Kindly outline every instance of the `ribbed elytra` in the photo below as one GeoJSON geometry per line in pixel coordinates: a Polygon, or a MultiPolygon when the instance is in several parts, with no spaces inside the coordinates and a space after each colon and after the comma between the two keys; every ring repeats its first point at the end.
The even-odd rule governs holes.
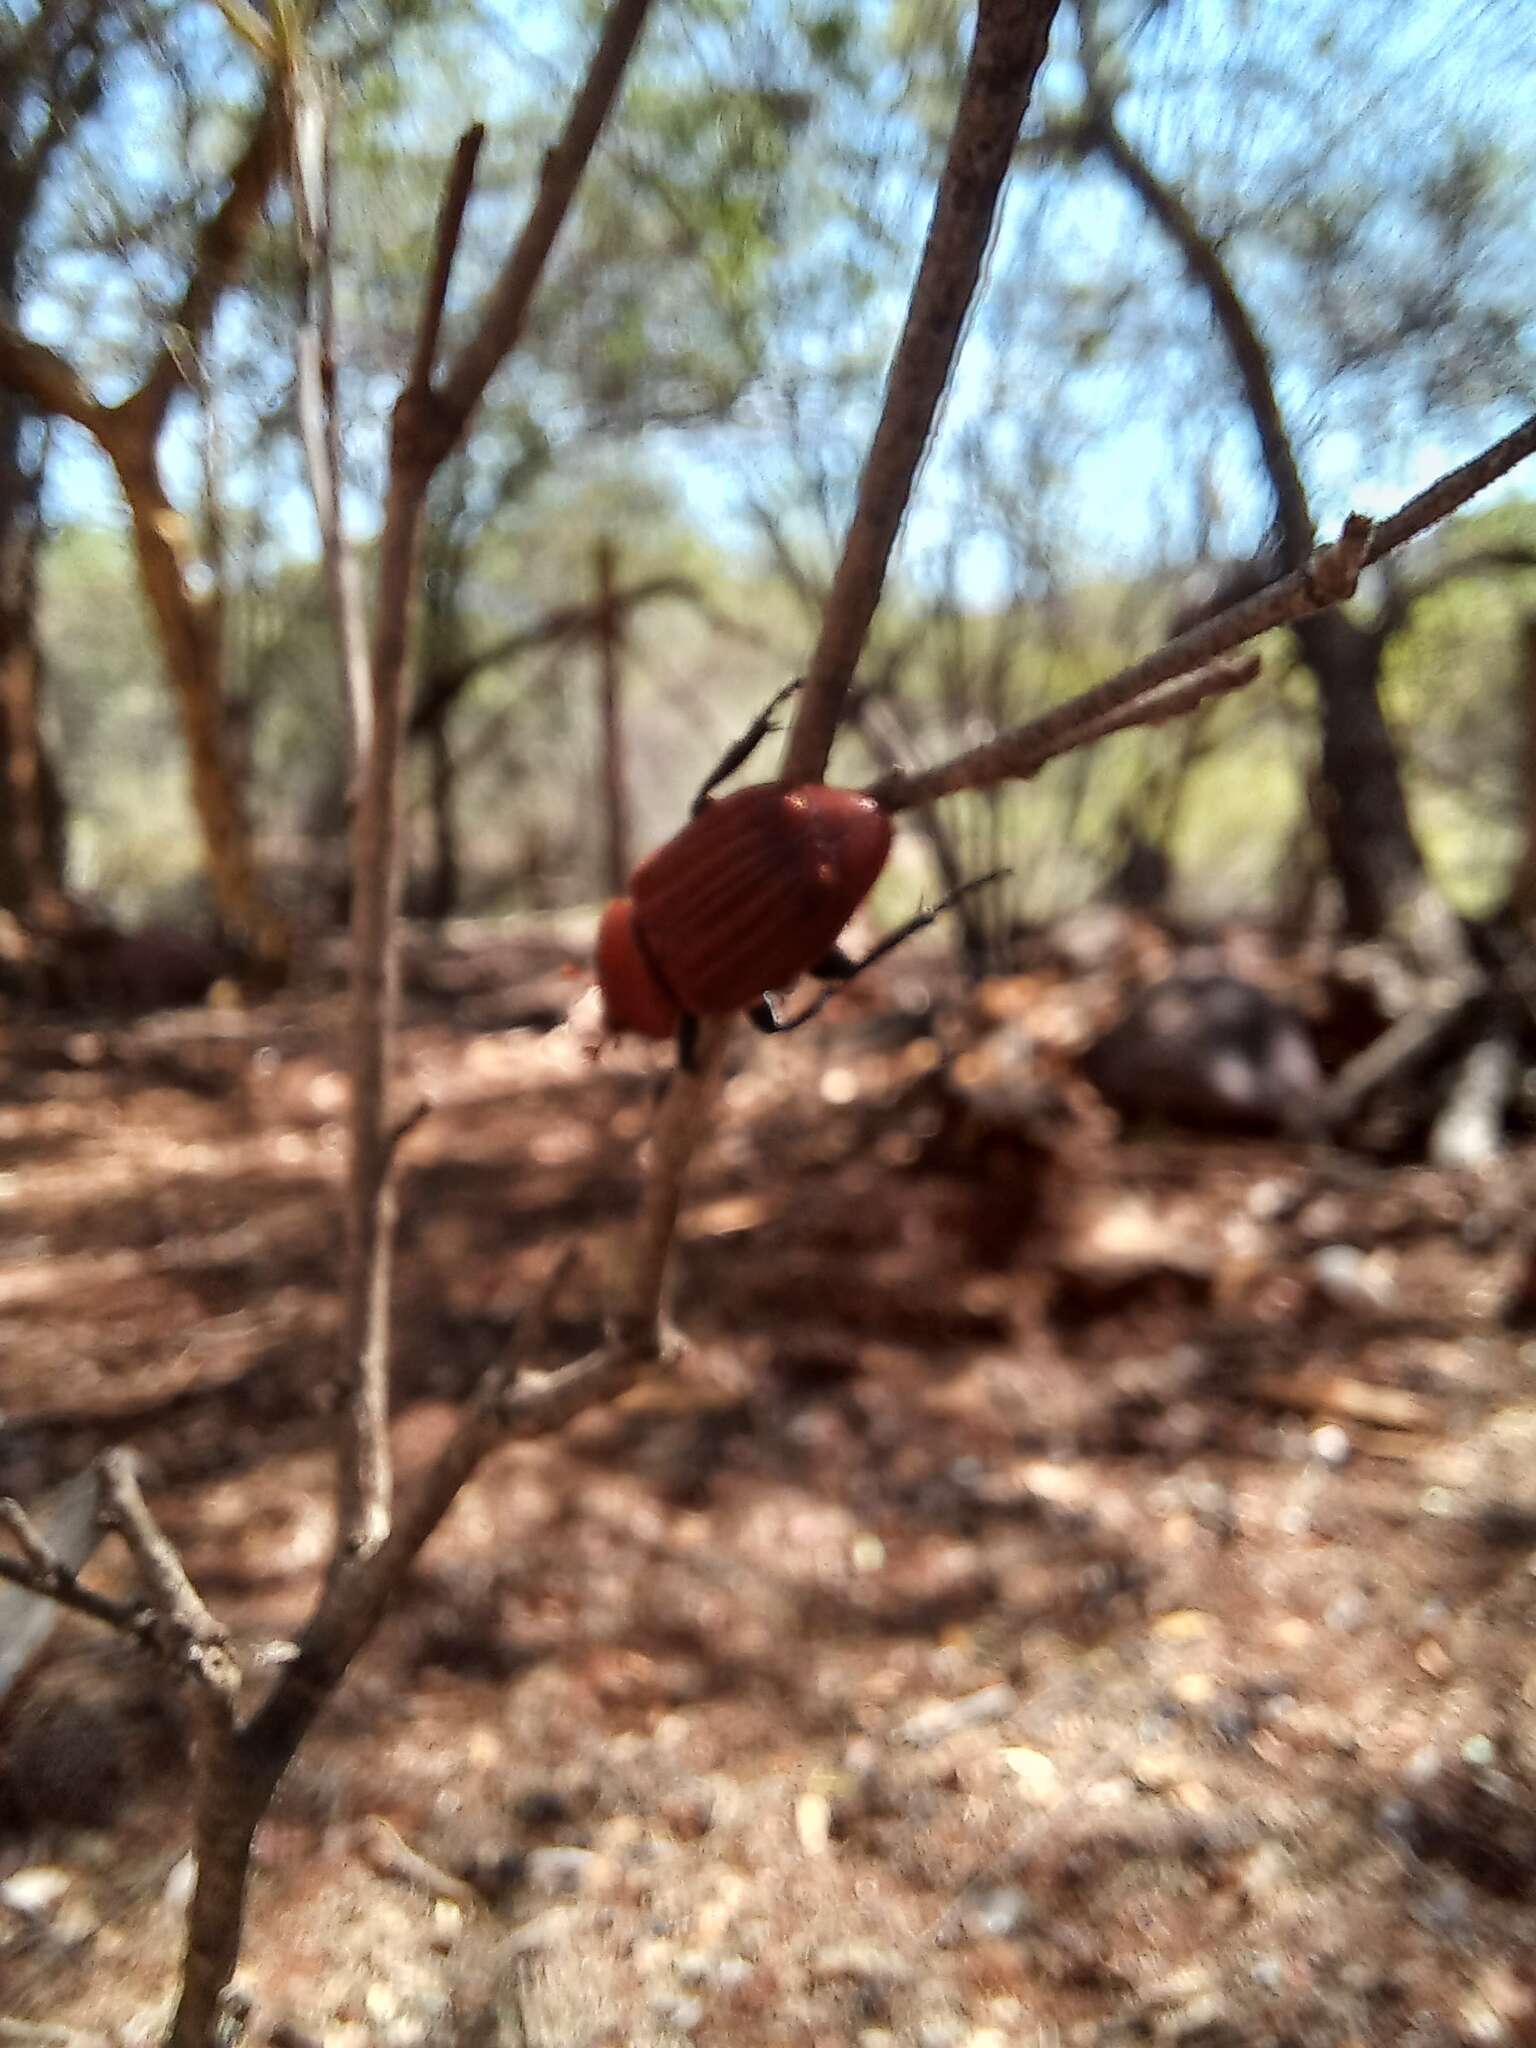
{"type": "Polygon", "coordinates": [[[630,897],[608,907],[600,937],[599,970],[611,1026],[659,1037],[669,1035],[682,1012],[707,1017],[746,1008],[770,990],[786,987],[823,960],[879,875],[891,847],[891,820],[874,800],[856,791],[813,784],[793,787],[767,782],[708,803],[678,834],[640,864],[632,877],[630,897]]]}

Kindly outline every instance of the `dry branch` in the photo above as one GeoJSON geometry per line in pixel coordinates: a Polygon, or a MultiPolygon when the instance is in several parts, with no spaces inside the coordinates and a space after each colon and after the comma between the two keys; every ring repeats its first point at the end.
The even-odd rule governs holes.
{"type": "Polygon", "coordinates": [[[354,779],[370,745],[372,705],[365,603],[360,567],[343,521],[341,432],[337,405],[332,234],[333,163],[330,110],[323,83],[296,49],[288,76],[291,191],[299,278],[300,318],[295,340],[296,399],[299,431],[320,533],[328,599],[351,738],[351,768],[354,779]]]}
{"type": "Polygon", "coordinates": [[[0,321],[0,383],[21,395],[39,414],[64,416],[94,433],[99,432],[105,413],[73,368],[51,349],[28,338],[8,322],[0,321]]]}
{"type": "MultiPolygon", "coordinates": [[[[433,375],[449,283],[482,136],[477,128],[462,137],[446,187],[410,368],[393,416],[371,659],[372,730],[355,818],[351,994],[351,1146],[346,1194],[345,1387],[338,1429],[338,1534],[325,1591],[291,1662],[285,1664],[265,1702],[247,1723],[205,1712],[198,1727],[197,1885],[190,1908],[181,1993],[168,2048],[204,2048],[214,2035],[219,1999],[237,1960],[254,1829],[299,1740],[392,1599],[404,1572],[483,1453],[507,1427],[500,1400],[479,1402],[399,1519],[395,1519],[388,1437],[388,1334],[394,1211],[392,1162],[403,1129],[390,1114],[388,1083],[399,988],[397,913],[401,882],[399,769],[406,689],[420,605],[420,560],[426,496],[434,473],[459,439],[493,372],[522,332],[535,288],[627,66],[651,0],[616,0],[528,217],[473,336],[440,382],[433,375]]],[[[660,1348],[655,1317],[644,1340],[616,1345],[610,1368],[616,1383],[660,1348]]],[[[552,1428],[571,1410],[552,1394],[543,1405],[552,1428]]]]}
{"type": "Polygon", "coordinates": [[[953,364],[993,229],[999,198],[1059,0],[980,0],[974,41],[921,264],[861,480],[856,507],[829,592],[781,772],[785,782],[816,782],[823,774],[851,682],[883,588],[887,567],[953,364]]]}
{"type": "Polygon", "coordinates": [[[1205,620],[1065,704],[921,774],[884,777],[871,786],[871,792],[891,811],[906,810],[961,790],[982,788],[1036,771],[1044,747],[1060,753],[1103,734],[1101,720],[1278,626],[1331,608],[1352,596],[1361,571],[1454,512],[1536,449],[1535,414],[1517,429],[1413,498],[1384,521],[1374,524],[1357,514],[1349,515],[1336,542],[1319,549],[1304,567],[1274,581],[1262,591],[1205,620]]]}
{"type": "Polygon", "coordinates": [[[232,1694],[239,1688],[239,1671],[229,1651],[228,1635],[197,1594],[177,1552],[153,1518],[139,1486],[132,1455],[123,1449],[106,1452],[100,1461],[103,1522],[121,1534],[138,1567],[153,1614],[156,1640],[162,1655],[179,1671],[219,1691],[232,1694]]]}
{"type": "Polygon", "coordinates": [[[472,128],[460,141],[442,204],[409,376],[395,409],[378,578],[380,594],[372,656],[373,736],[356,817],[352,949],[352,1138],[347,1203],[346,1345],[350,1384],[340,1429],[338,1542],[332,1591],[354,1561],[378,1552],[389,1532],[391,1483],[387,1437],[389,1300],[394,1212],[386,1070],[398,1003],[398,944],[395,926],[401,887],[399,769],[405,687],[420,605],[420,556],[427,489],[436,470],[455,445],[498,365],[520,336],[540,277],[642,28],[651,0],[616,0],[558,144],[550,151],[529,217],[491,292],[482,320],[440,383],[433,372],[450,277],[484,131],[472,128]]]}
{"type": "Polygon", "coordinates": [[[54,1551],[16,1500],[0,1498],[0,1523],[11,1533],[22,1553],[19,1557],[0,1552],[0,1578],[21,1590],[66,1607],[153,1648],[155,1641],[155,1616],[145,1605],[112,1599],[82,1585],[74,1571],[54,1551]]]}

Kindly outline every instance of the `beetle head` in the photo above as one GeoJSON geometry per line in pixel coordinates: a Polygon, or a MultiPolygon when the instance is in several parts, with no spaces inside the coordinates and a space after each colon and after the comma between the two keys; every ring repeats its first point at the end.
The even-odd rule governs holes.
{"type": "Polygon", "coordinates": [[[637,938],[632,901],[623,897],[609,902],[600,921],[596,953],[597,975],[603,998],[607,1028],[612,1032],[631,1032],[654,1038],[669,1038],[680,1023],[677,1003],[659,981],[637,938]]]}

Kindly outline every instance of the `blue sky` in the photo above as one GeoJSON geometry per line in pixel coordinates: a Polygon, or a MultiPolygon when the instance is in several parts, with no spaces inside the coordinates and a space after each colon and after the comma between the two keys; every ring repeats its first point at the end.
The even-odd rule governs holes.
{"type": "MultiPolygon", "coordinates": [[[[1346,44],[1332,76],[1348,80],[1349,113],[1364,133],[1375,119],[1400,147],[1406,101],[1421,103],[1426,124],[1475,103],[1513,152],[1530,151],[1536,130],[1536,8],[1527,0],[1403,0],[1373,9],[1297,0],[1286,11],[1287,52],[1309,25],[1322,35],[1333,21],[1346,44]],[[1347,39],[1374,37],[1368,76],[1355,61],[1347,39]],[[1533,62],[1520,70],[1522,38],[1533,62]]],[[[1084,426],[1070,493],[1072,512],[1097,571],[1134,566],[1177,541],[1180,447],[1176,396],[1170,392],[1139,411],[1123,365],[1114,375],[1077,374],[1070,393],[1084,426]]],[[[1330,523],[1351,506],[1373,514],[1390,508],[1532,403],[1529,391],[1465,414],[1384,420],[1330,416],[1295,384],[1294,417],[1307,429],[1319,516],[1330,523]]],[[[910,519],[905,551],[913,561],[940,547],[951,529],[960,486],[949,453],[968,426],[988,417],[1001,378],[1027,415],[1032,377],[1043,374],[1045,354],[1031,334],[1000,334],[990,300],[981,307],[946,407],[944,429],[910,519]]],[[[749,545],[742,477],[768,491],[785,488],[780,452],[759,433],[651,436],[648,458],[664,471],[701,527],[729,544],[749,545]]],[[[567,53],[569,14],[543,0],[534,6],[494,8],[501,47],[488,43],[457,104],[412,121],[414,129],[447,133],[472,113],[509,120],[519,64],[558,65],[567,53]]],[[[1130,204],[1099,186],[1066,197],[1046,219],[1061,261],[1088,279],[1117,265],[1176,272],[1130,204]]],[[[1163,79],[1218,67],[1245,33],[1262,55],[1261,26],[1274,18],[1271,0],[1245,10],[1240,0],[1183,0],[1146,63],[1163,79]]],[[[104,141],[134,188],[155,189],[182,146],[168,119],[169,98],[151,69],[141,64],[118,99],[104,141]]],[[[121,526],[122,513],[112,476],[83,433],[61,425],[48,478],[52,517],[121,526]]],[[[1148,93],[1141,117],[1148,148],[1172,176],[1189,166],[1201,120],[1231,122],[1231,96],[1196,84],[1177,99],[1148,93]]],[[[1266,509],[1253,475],[1251,428],[1220,406],[1212,410],[1208,447],[1237,531],[1262,529],[1266,509]]],[[[78,349],[75,302],[88,273],[54,255],[42,272],[49,287],[26,303],[26,325],[40,338],[78,349]]],[[[1230,377],[1221,349],[1199,323],[1168,355],[1171,379],[1222,396],[1230,377]]],[[[1277,118],[1271,140],[1261,131],[1277,105],[1257,94],[1246,159],[1258,177],[1292,143],[1277,118]]],[[[1015,264],[1017,238],[1037,221],[1020,171],[994,256],[999,272],[1015,264]]],[[[192,55],[213,82],[229,68],[222,25],[210,7],[192,55]]],[[[196,457],[190,435],[173,429],[167,468],[189,503],[197,492],[196,457]]],[[[286,546],[302,555],[314,544],[310,508],[297,490],[282,504],[286,546]]],[[[96,301],[91,332],[102,336],[134,311],[119,279],[114,300],[96,301]]],[[[984,547],[967,573],[972,596],[983,602],[995,593],[984,547]]],[[[212,120],[191,135],[192,148],[213,152],[228,135],[212,120]]],[[[915,207],[909,220],[911,259],[915,264],[923,217],[915,207]]],[[[147,259],[138,281],[152,291],[164,282],[147,259]]],[[[354,506],[360,532],[368,531],[368,507],[354,506]]],[[[1518,475],[1507,488],[1536,494],[1518,475]]]]}

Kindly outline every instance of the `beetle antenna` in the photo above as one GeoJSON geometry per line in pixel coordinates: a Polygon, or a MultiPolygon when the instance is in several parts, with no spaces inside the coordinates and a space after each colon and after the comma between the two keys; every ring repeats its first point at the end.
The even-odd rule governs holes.
{"type": "Polygon", "coordinates": [[[697,816],[711,800],[712,792],[743,765],[765,738],[778,729],[773,717],[778,708],[802,687],[804,679],[797,677],[777,692],[746,730],[724,754],[700,789],[691,806],[691,816],[697,816]]]}
{"type": "Polygon", "coordinates": [[[925,908],[886,936],[863,957],[854,962],[836,950],[814,970],[830,983],[802,1011],[790,1017],[781,1017],[772,994],[765,994],[747,1014],[756,1029],[771,1035],[797,1029],[817,1017],[838,992],[917,933],[933,924],[942,914],[972,892],[996,882],[1012,871],[1004,867],[960,884],[931,907],[925,908]]]}

